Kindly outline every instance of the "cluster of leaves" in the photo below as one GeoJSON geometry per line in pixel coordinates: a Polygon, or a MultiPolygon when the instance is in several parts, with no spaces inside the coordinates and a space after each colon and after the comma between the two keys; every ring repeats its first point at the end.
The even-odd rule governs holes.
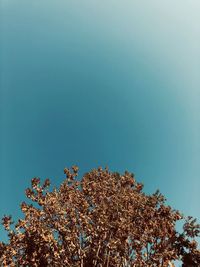
{"type": "Polygon", "coordinates": [[[185,219],[181,213],[165,204],[165,197],[158,191],[152,195],[147,195],[142,191],[143,185],[135,181],[133,174],[126,171],[123,175],[101,168],[95,169],[85,174],[81,180],[77,179],[78,167],[73,165],[71,170],[66,168],[63,170],[67,177],[58,189],[49,190],[50,182],[47,178],[42,185],[39,178],[33,178],[31,188],[26,189],[26,195],[35,205],[23,202],[20,207],[25,216],[14,225],[10,216],[4,216],[3,221],[4,227],[8,233],[9,243],[0,242],[0,266],[55,266],[87,267],[91,266],[106,267],[152,266],[160,267],[174,266],[172,262],[176,260],[181,260],[184,266],[200,266],[200,255],[195,238],[200,234],[200,227],[192,217],[185,219]],[[181,219],[185,221],[182,233],[177,232],[175,223],[181,219]]]}

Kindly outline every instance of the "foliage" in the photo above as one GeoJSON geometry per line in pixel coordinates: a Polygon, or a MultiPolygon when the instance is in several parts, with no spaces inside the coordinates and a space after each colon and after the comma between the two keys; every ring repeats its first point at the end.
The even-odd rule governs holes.
{"type": "Polygon", "coordinates": [[[81,181],[77,179],[78,167],[72,165],[72,170],[65,168],[66,178],[58,189],[49,190],[50,182],[47,178],[42,185],[39,178],[32,178],[31,187],[26,190],[26,196],[37,205],[21,203],[21,209],[25,216],[14,225],[11,216],[3,216],[3,224],[8,233],[9,243],[0,242],[0,266],[59,266],[77,266],[84,267],[97,266],[102,267],[139,266],[175,266],[171,263],[177,260],[181,260],[184,266],[200,266],[200,255],[195,238],[200,234],[200,227],[192,217],[184,218],[180,212],[165,204],[165,197],[158,191],[151,195],[147,195],[142,191],[143,185],[135,180],[134,175],[126,171],[123,175],[101,168],[95,169],[84,175],[81,181]],[[185,220],[182,233],[177,232],[175,223],[180,220],[185,220]]]}

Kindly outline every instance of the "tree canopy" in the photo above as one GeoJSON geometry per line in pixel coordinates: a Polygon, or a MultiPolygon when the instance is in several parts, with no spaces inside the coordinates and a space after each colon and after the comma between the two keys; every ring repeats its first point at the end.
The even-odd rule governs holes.
{"type": "Polygon", "coordinates": [[[94,169],[84,175],[82,179],[78,179],[78,167],[73,165],[71,169],[65,168],[66,178],[58,188],[50,189],[50,180],[46,179],[43,184],[38,177],[31,179],[31,187],[26,190],[26,195],[30,201],[21,203],[21,209],[24,214],[23,218],[14,223],[11,216],[4,216],[2,223],[8,234],[9,242],[0,242],[0,266],[46,266],[97,267],[138,267],[147,266],[164,267],[173,266],[175,260],[181,261],[183,267],[200,266],[200,253],[196,239],[200,233],[200,227],[194,218],[184,216],[177,210],[172,209],[166,202],[165,197],[158,191],[150,195],[144,193],[142,184],[137,182],[133,174],[126,171],[122,174],[116,172],[112,172],[107,168],[94,169]],[[183,221],[183,228],[181,232],[178,231],[176,225],[178,221],[183,221]]]}

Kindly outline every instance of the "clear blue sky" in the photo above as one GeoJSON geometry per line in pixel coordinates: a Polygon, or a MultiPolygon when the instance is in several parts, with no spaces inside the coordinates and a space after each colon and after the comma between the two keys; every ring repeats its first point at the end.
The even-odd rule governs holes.
{"type": "Polygon", "coordinates": [[[24,199],[24,189],[29,186],[31,177],[51,178],[53,184],[57,185],[64,179],[63,170],[65,166],[79,165],[81,174],[95,167],[108,165],[111,170],[120,172],[127,170],[134,172],[138,180],[144,182],[146,192],[152,192],[159,188],[171,205],[187,214],[200,218],[200,74],[200,4],[198,0],[186,1],[100,0],[47,0],[1,0],[0,67],[1,78],[0,91],[0,217],[5,213],[17,216],[20,202],[24,199]]]}

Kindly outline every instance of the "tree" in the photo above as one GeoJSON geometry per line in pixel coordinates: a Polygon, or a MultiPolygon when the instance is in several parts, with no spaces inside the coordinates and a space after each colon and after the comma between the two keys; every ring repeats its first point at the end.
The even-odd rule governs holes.
{"type": "Polygon", "coordinates": [[[73,165],[71,170],[65,167],[64,171],[66,178],[59,188],[49,189],[50,182],[47,178],[42,185],[39,178],[32,178],[31,187],[26,190],[26,196],[30,199],[32,204],[22,203],[20,207],[25,216],[14,225],[11,216],[3,216],[3,224],[8,233],[9,239],[7,243],[0,242],[0,266],[73,266],[88,267],[93,266],[106,267],[151,266],[162,267],[173,266],[174,260],[181,260],[184,266],[200,266],[200,252],[195,238],[200,234],[200,227],[192,217],[185,218],[180,212],[166,205],[164,196],[158,191],[151,195],[144,194],[142,183],[136,182],[133,174],[127,171],[122,175],[102,168],[94,169],[83,176],[82,180],[77,179],[78,167],[73,165]],[[180,220],[184,220],[183,232],[179,233],[176,229],[176,222],[180,220]]]}

